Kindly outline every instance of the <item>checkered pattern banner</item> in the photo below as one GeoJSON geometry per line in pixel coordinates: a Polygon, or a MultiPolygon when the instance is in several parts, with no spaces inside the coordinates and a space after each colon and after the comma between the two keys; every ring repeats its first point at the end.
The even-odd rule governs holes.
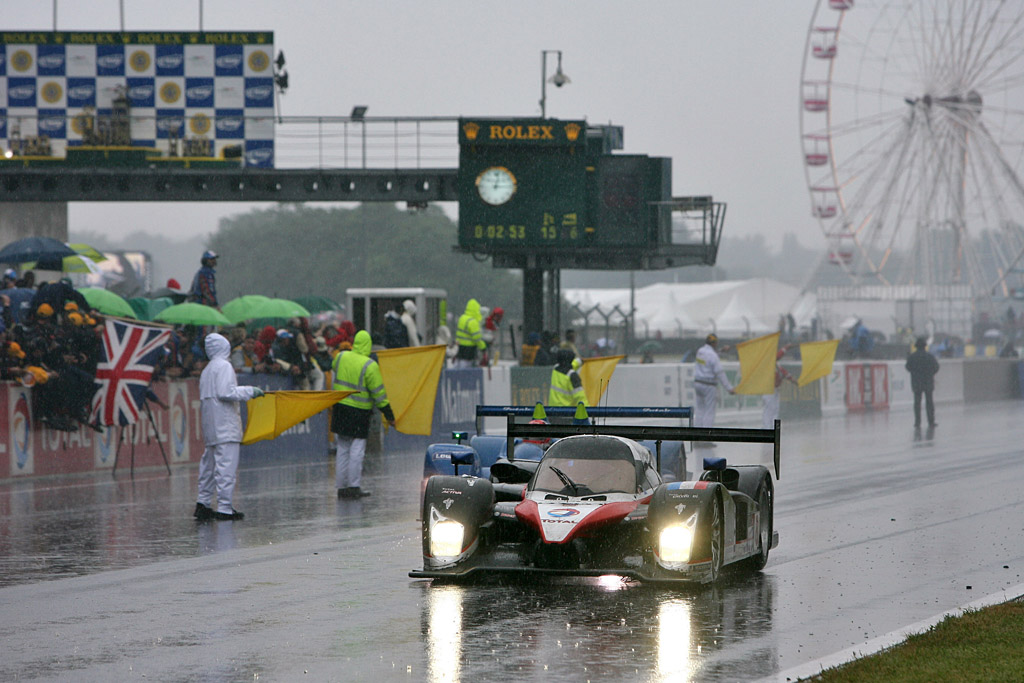
{"type": "Polygon", "coordinates": [[[49,136],[53,156],[63,156],[65,148],[83,144],[83,129],[91,118],[96,121],[111,113],[113,100],[123,91],[130,101],[130,133],[133,146],[166,150],[168,137],[212,139],[214,155],[219,157],[225,146],[244,145],[247,166],[272,167],[274,163],[274,122],[273,33],[98,33],[0,32],[0,142],[5,148],[10,137],[49,136]]]}

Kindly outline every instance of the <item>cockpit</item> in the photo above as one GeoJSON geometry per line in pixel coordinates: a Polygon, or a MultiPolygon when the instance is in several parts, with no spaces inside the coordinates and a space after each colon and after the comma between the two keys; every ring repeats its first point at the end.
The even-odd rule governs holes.
{"type": "Polygon", "coordinates": [[[599,436],[584,436],[560,440],[551,446],[538,468],[529,488],[533,490],[575,497],[612,493],[636,494],[640,491],[643,478],[638,475],[638,464],[631,449],[625,441],[599,436]]]}

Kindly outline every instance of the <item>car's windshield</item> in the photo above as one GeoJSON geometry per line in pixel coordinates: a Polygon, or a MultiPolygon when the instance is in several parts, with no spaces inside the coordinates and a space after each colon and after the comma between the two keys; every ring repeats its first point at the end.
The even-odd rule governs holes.
{"type": "Polygon", "coordinates": [[[533,489],[565,495],[580,496],[607,493],[637,493],[637,479],[633,456],[626,444],[619,440],[599,437],[587,437],[579,439],[562,440],[552,446],[538,469],[533,482],[533,489]]]}

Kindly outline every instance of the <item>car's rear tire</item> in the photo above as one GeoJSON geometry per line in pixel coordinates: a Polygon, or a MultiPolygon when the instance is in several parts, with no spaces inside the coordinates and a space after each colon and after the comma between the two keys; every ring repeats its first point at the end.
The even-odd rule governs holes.
{"type": "Polygon", "coordinates": [[[770,481],[766,479],[762,484],[758,492],[759,526],[757,531],[758,551],[750,560],[750,566],[753,571],[760,571],[766,566],[772,543],[773,526],[773,494],[770,481]]]}

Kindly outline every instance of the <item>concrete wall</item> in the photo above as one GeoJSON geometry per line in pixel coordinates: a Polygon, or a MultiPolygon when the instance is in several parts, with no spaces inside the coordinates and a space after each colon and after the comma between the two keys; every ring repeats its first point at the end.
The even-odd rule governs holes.
{"type": "Polygon", "coordinates": [[[1018,367],[1021,362],[1011,359],[996,359],[968,359],[963,362],[963,387],[962,394],[964,402],[975,402],[1005,399],[1020,396],[1018,367]]]}
{"type": "Polygon", "coordinates": [[[50,237],[63,241],[68,241],[68,219],[67,202],[37,202],[33,203],[3,202],[0,206],[0,247],[14,241],[27,237],[37,236],[50,237]]]}
{"type": "Polygon", "coordinates": [[[12,382],[0,382],[0,480],[30,476],[63,475],[113,469],[116,461],[118,471],[147,467],[163,467],[165,456],[170,466],[198,462],[204,449],[200,434],[198,379],[189,379],[157,383],[152,387],[167,409],[151,402],[152,422],[146,417],[137,425],[124,428],[108,426],[101,434],[84,427],[72,433],[54,430],[34,419],[32,390],[12,382]]]}

